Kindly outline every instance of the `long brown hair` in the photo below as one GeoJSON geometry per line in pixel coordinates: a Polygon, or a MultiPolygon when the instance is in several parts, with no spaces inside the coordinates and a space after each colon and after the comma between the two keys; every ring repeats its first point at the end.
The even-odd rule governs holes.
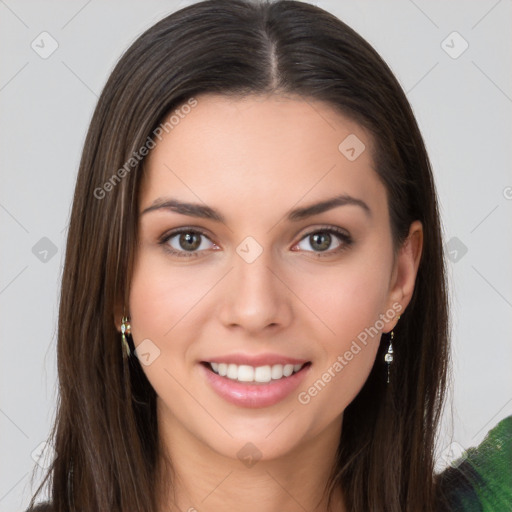
{"type": "Polygon", "coordinates": [[[441,227],[432,172],[425,146],[407,98],[387,65],[367,42],[334,15],[312,5],[296,1],[205,0],[167,16],[140,36],[119,60],[98,101],[85,142],[77,180],[68,235],[59,314],[58,347],[59,402],[50,441],[58,454],[31,502],[47,482],[55,512],[89,511],[129,512],[158,512],[156,475],[161,451],[156,418],[156,396],[135,356],[123,360],[121,339],[114,323],[115,304],[128,302],[129,285],[137,242],[138,192],[144,160],[134,157],[172,111],[204,92],[240,96],[270,92],[292,94],[325,102],[371,131],[375,144],[373,156],[378,175],[386,187],[395,252],[405,240],[411,221],[421,220],[424,231],[424,245],[413,297],[395,330],[395,357],[391,382],[386,385],[383,357],[390,338],[383,333],[376,362],[363,389],[345,411],[337,461],[328,490],[341,486],[350,511],[431,511],[434,506],[434,447],[447,378],[449,326],[441,227]]]}

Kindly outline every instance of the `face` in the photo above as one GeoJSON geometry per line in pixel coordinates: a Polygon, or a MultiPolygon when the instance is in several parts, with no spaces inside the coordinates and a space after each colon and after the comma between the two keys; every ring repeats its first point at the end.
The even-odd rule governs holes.
{"type": "Polygon", "coordinates": [[[165,131],[146,161],[146,171],[140,192],[139,244],[131,286],[129,308],[133,340],[147,377],[157,393],[159,421],[171,444],[186,440],[200,448],[234,459],[252,451],[267,460],[283,456],[321,439],[339,440],[343,411],[363,386],[374,363],[381,333],[390,331],[409,300],[415,276],[415,252],[405,251],[394,260],[386,192],[373,167],[369,133],[322,102],[281,96],[230,98],[214,95],[197,96],[197,105],[165,131]]]}

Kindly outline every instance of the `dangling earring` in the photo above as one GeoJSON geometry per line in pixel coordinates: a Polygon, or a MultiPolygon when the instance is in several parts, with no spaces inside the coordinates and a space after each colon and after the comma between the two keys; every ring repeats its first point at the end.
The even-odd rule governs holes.
{"type": "Polygon", "coordinates": [[[387,352],[384,357],[384,359],[387,365],[387,384],[389,384],[390,380],[389,381],[390,375],[390,367],[393,360],[393,350],[392,341],[394,337],[394,334],[392,329],[390,336],[390,341],[389,346],[387,352]]]}
{"type": "MultiPolygon", "coordinates": [[[[392,342],[394,338],[394,331],[392,330],[390,334],[390,341],[389,346],[387,352],[384,357],[385,362],[387,365],[387,384],[389,384],[390,380],[390,367],[393,361],[394,356],[393,355],[394,352],[392,342]]],[[[400,317],[399,315],[397,321],[401,318],[400,317]]]]}
{"type": "Polygon", "coordinates": [[[122,321],[121,327],[121,331],[123,347],[123,358],[127,358],[131,355],[131,351],[128,343],[125,337],[131,334],[131,327],[129,322],[126,316],[123,316],[122,321]]]}

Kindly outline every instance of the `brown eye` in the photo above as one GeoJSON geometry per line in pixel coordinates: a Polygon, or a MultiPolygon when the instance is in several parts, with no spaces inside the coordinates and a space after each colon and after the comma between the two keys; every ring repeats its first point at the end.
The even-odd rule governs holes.
{"type": "Polygon", "coordinates": [[[187,251],[193,251],[197,249],[201,244],[201,235],[196,233],[183,233],[179,234],[178,245],[182,248],[187,251]]]}
{"type": "Polygon", "coordinates": [[[217,247],[209,239],[206,234],[194,229],[182,229],[180,230],[175,230],[163,236],[159,243],[164,246],[165,250],[172,254],[177,256],[192,257],[199,256],[200,252],[217,247]]]}
{"type": "Polygon", "coordinates": [[[310,235],[309,236],[311,246],[315,248],[320,251],[325,251],[331,246],[332,238],[330,234],[326,232],[320,232],[310,235]]]}
{"type": "Polygon", "coordinates": [[[329,255],[336,254],[349,247],[352,243],[352,239],[346,232],[334,227],[319,229],[306,234],[301,240],[297,246],[303,251],[317,253],[318,256],[329,255]],[[307,245],[313,249],[311,250],[307,249],[307,245]]]}

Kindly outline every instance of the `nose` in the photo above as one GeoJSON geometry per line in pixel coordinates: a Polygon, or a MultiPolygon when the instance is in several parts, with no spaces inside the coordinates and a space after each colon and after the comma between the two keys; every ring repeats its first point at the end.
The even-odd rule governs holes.
{"type": "Polygon", "coordinates": [[[249,262],[245,260],[236,253],[233,257],[234,268],[229,272],[227,285],[221,291],[220,319],[224,326],[230,329],[238,328],[252,335],[256,335],[262,331],[279,330],[289,325],[292,318],[292,306],[291,302],[293,295],[287,287],[285,278],[272,260],[270,252],[265,250],[256,260],[249,262]]]}

